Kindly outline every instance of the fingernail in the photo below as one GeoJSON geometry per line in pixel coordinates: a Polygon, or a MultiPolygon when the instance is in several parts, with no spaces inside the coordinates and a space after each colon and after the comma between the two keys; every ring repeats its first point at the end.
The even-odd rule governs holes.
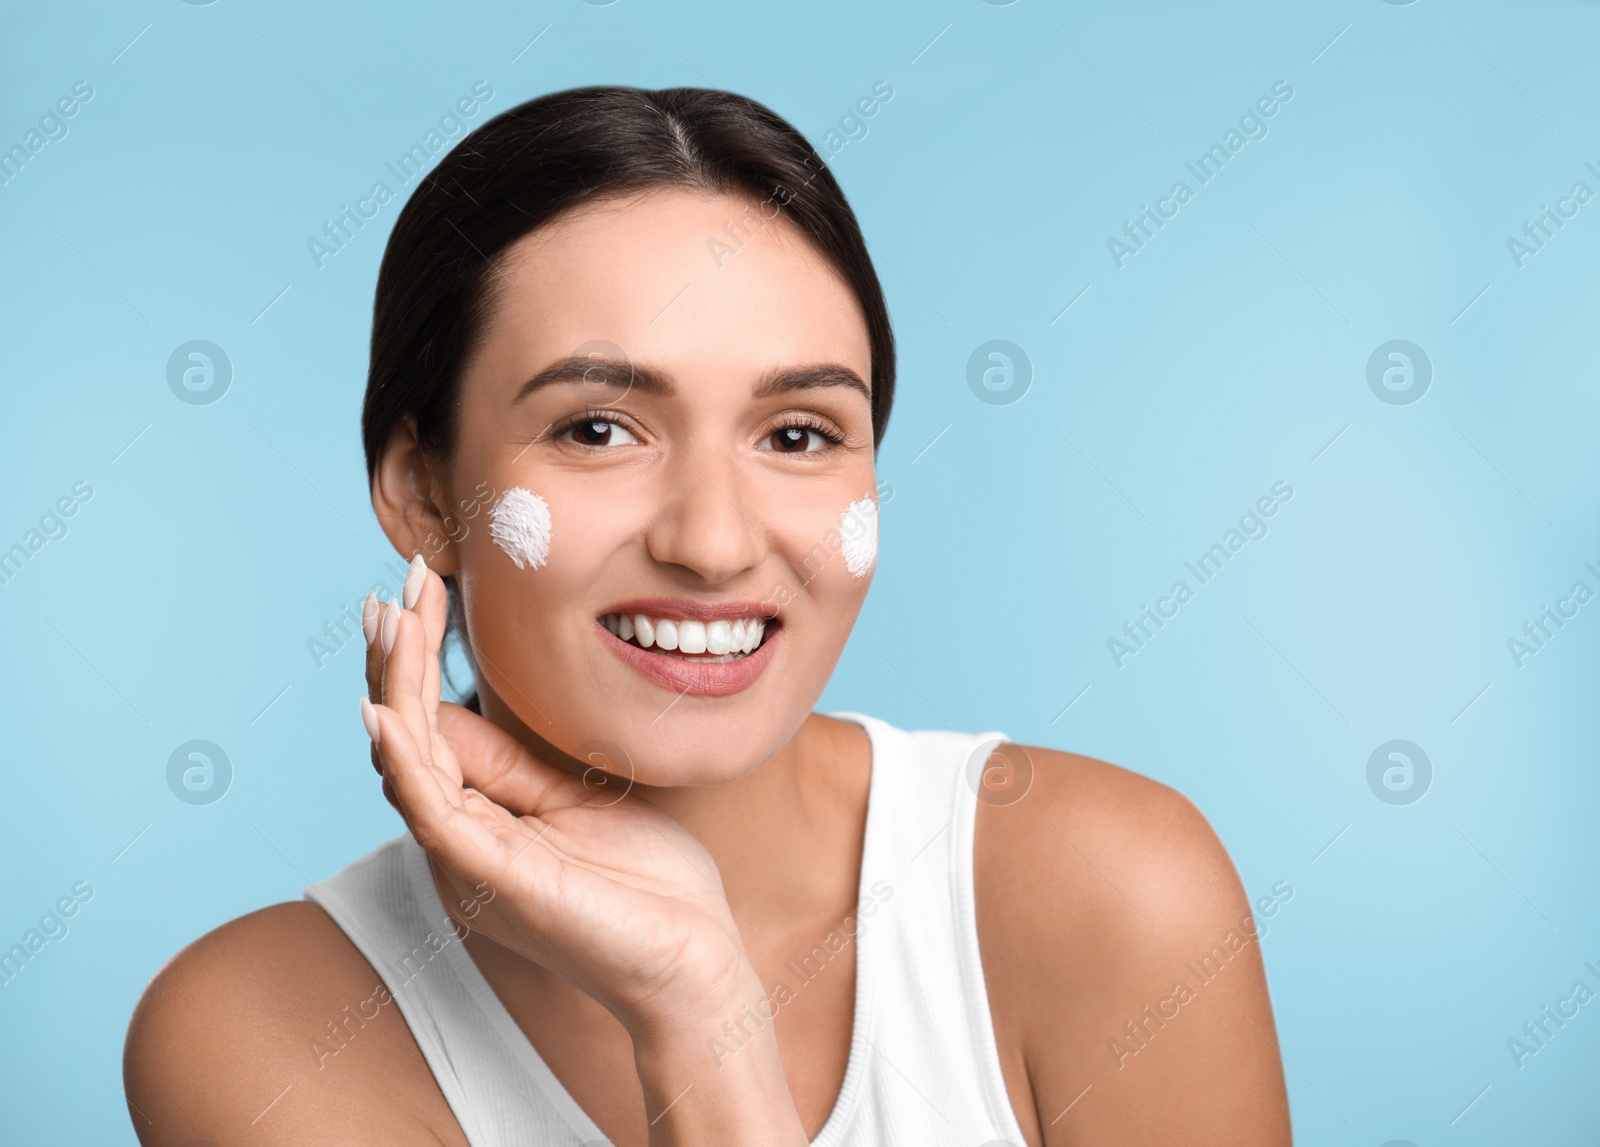
{"type": "Polygon", "coordinates": [[[411,561],[403,586],[402,596],[404,608],[411,609],[415,604],[425,579],[427,567],[422,555],[418,553],[411,561]]]}
{"type": "Polygon", "coordinates": [[[375,709],[367,696],[363,695],[360,700],[360,710],[363,723],[368,734],[374,745],[378,744],[380,737],[380,728],[375,709]]]}
{"type": "Polygon", "coordinates": [[[381,626],[381,638],[383,651],[386,656],[390,653],[397,633],[401,609],[400,603],[395,599],[391,599],[385,607],[381,626]]]}
{"type": "Polygon", "coordinates": [[[370,592],[362,607],[361,624],[366,643],[369,647],[378,635],[380,606],[375,589],[370,592]]]}

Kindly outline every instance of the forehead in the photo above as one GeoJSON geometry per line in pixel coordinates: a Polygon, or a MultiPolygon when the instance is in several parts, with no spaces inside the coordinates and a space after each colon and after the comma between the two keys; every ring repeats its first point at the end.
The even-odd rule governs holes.
{"type": "Polygon", "coordinates": [[[597,201],[562,215],[511,246],[489,279],[493,299],[485,349],[495,358],[507,357],[522,368],[565,356],[598,338],[614,342],[631,358],[680,374],[691,365],[696,373],[748,379],[777,363],[834,360],[856,368],[863,378],[870,378],[870,346],[861,309],[845,280],[811,242],[768,203],[734,196],[671,189],[597,201]]]}

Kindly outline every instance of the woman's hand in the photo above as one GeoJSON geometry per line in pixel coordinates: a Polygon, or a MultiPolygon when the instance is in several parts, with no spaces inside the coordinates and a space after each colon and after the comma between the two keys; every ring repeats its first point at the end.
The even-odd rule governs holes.
{"type": "Polygon", "coordinates": [[[748,999],[754,979],[712,857],[682,825],[611,777],[574,775],[538,759],[510,734],[465,708],[440,701],[440,651],[446,627],[447,595],[442,580],[416,557],[401,599],[381,605],[371,596],[363,612],[369,693],[361,705],[386,794],[433,862],[454,918],[523,956],[564,975],[611,1011],[637,1037],[652,1038],[677,1026],[718,1022],[748,999]]]}

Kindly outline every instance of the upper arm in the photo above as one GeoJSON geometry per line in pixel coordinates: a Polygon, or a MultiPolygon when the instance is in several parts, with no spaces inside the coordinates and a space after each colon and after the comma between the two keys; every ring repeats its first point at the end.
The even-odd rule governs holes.
{"type": "Polygon", "coordinates": [[[1172,788],[1099,760],[1026,746],[1035,773],[1026,796],[1010,805],[979,805],[976,847],[980,939],[996,1024],[1029,1082],[1033,1110],[1018,1112],[1032,1143],[1052,1147],[1079,1142],[1288,1144],[1288,1108],[1265,975],[1250,905],[1228,854],[1198,808],[1172,788]]]}
{"type": "Polygon", "coordinates": [[[130,1116],[143,1147],[179,1147],[192,1141],[282,1143],[321,1142],[407,1144],[465,1143],[399,1012],[370,966],[320,907],[304,901],[274,905],[225,924],[177,953],[152,979],[135,1008],[126,1037],[123,1071],[130,1116]]]}

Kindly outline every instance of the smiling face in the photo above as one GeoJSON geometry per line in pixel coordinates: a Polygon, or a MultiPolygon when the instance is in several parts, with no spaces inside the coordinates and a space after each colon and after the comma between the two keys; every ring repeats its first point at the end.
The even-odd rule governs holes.
{"type": "Polygon", "coordinates": [[[489,283],[494,299],[484,338],[462,379],[456,448],[440,480],[439,502],[461,507],[490,489],[493,510],[456,526],[450,548],[429,560],[440,573],[457,572],[486,716],[516,731],[519,724],[567,753],[596,738],[620,745],[638,782],[654,785],[716,783],[746,774],[786,743],[809,713],[831,674],[871,583],[877,524],[870,400],[870,346],[863,314],[845,281],[799,232],[742,200],[674,189],[584,206],[511,246],[489,283]]]}

